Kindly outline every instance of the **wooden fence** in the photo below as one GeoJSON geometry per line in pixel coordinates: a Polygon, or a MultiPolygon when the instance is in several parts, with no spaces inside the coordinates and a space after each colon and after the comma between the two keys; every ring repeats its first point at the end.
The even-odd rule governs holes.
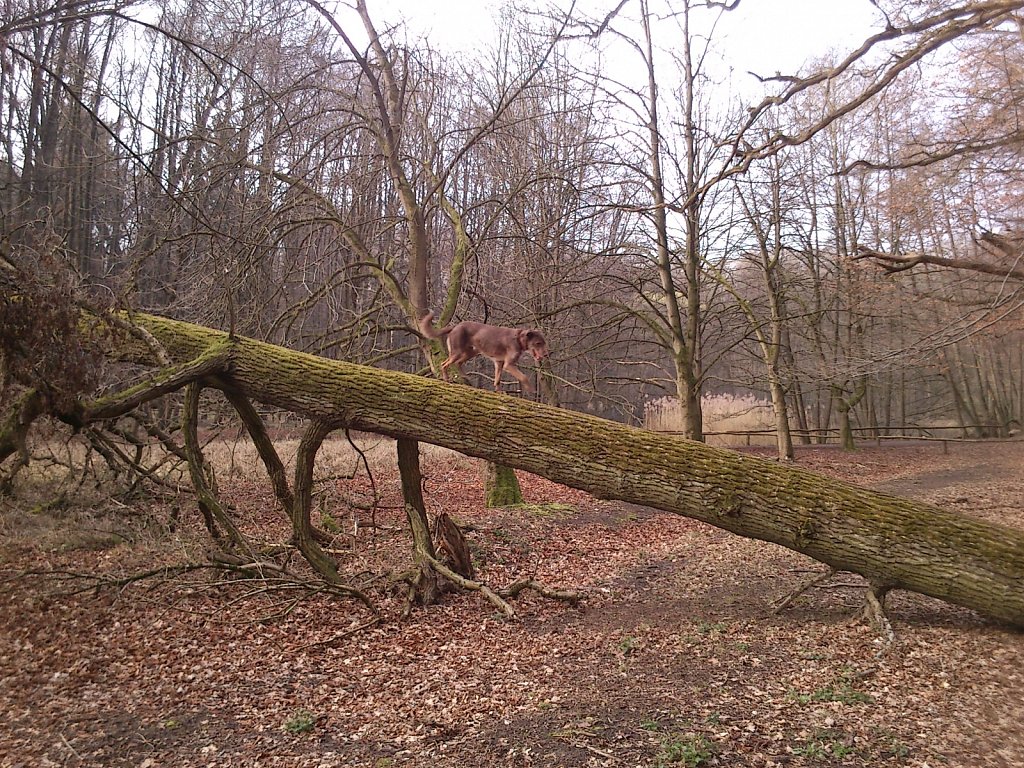
{"type": "MultiPolygon", "coordinates": [[[[893,441],[938,442],[942,444],[943,453],[948,453],[948,442],[975,442],[999,440],[1016,439],[1012,434],[1007,438],[987,438],[969,437],[966,433],[976,431],[1006,429],[1005,425],[923,426],[913,425],[900,427],[890,427],[885,430],[875,427],[855,427],[851,429],[856,440],[870,440],[880,445],[884,442],[893,441]],[[959,431],[962,435],[950,435],[941,433],[959,431]],[[866,437],[858,433],[868,433],[866,437]]],[[[801,438],[809,438],[812,446],[835,445],[840,433],[838,427],[829,429],[791,430],[795,448],[808,443],[801,442],[801,438]]],[[[750,447],[754,436],[775,436],[776,430],[772,428],[762,429],[708,431],[704,433],[705,438],[720,436],[737,436],[745,438],[745,446],[750,447]]],[[[664,434],[684,434],[678,431],[654,430],[664,434]]]]}

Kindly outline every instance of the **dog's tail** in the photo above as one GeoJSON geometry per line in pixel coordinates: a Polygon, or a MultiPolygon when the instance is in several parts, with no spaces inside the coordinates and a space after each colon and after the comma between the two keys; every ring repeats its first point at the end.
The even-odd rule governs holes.
{"type": "Polygon", "coordinates": [[[419,327],[424,336],[432,339],[445,338],[451,331],[451,327],[439,329],[434,329],[432,323],[434,316],[433,312],[428,312],[419,322],[419,327]]]}

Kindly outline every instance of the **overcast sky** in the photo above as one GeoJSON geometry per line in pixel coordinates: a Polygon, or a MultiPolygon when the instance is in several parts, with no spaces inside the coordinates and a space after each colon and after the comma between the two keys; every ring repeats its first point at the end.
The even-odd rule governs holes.
{"type": "MultiPolygon", "coordinates": [[[[881,17],[868,0],[742,0],[738,10],[726,14],[716,33],[716,38],[737,73],[751,70],[766,74],[795,72],[807,59],[821,55],[834,48],[844,52],[854,48],[877,29],[881,17]]],[[[434,47],[444,50],[471,50],[493,35],[495,17],[506,0],[367,0],[374,18],[388,22],[407,21],[411,37],[424,36],[434,47]]],[[[578,0],[576,7],[595,17],[606,13],[617,4],[617,0],[578,0]]],[[[559,0],[560,5],[567,6],[569,0],[559,0]]]]}

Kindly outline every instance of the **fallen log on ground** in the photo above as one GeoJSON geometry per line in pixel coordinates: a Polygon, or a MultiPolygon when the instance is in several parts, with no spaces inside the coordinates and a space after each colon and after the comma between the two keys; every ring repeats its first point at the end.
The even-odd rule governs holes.
{"type": "MultiPolygon", "coordinates": [[[[636,503],[694,518],[742,536],[781,544],[838,570],[859,573],[869,581],[875,598],[892,589],[905,589],[970,608],[990,617],[1024,628],[1024,532],[946,511],[937,507],[860,488],[796,468],[519,399],[406,374],[333,361],[195,325],[153,316],[137,315],[132,319],[161,344],[176,367],[166,373],[179,379],[185,363],[217,359],[219,371],[197,365],[206,385],[240,392],[252,399],[301,414],[317,422],[430,443],[530,472],[603,498],[636,503]]],[[[119,355],[156,365],[151,349],[134,337],[121,336],[119,355]]],[[[90,406],[103,413],[103,402],[90,406]]]]}

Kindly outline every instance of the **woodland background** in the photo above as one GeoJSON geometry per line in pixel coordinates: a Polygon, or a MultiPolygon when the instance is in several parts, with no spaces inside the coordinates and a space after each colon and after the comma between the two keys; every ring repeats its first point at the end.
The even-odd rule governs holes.
{"type": "MultiPolygon", "coordinates": [[[[1024,420],[1022,293],[1024,0],[873,0],[876,34],[790,74],[730,75],[730,45],[718,26],[751,0],[626,0],[570,6],[506,5],[497,41],[454,55],[385,23],[376,1],[0,0],[0,584],[0,758],[0,766],[45,765],[533,766],[1021,765],[1021,666],[1020,617],[1022,450],[1018,439],[801,449],[797,468],[756,457],[793,458],[793,442],[932,435],[975,438],[1011,436],[1024,420]],[[542,328],[554,354],[532,370],[543,406],[341,362],[427,374],[442,350],[426,350],[416,322],[430,310],[444,323],[464,319],[542,328]],[[519,464],[526,504],[492,505],[481,493],[480,464],[461,453],[519,464]],[[729,453],[693,443],[727,427],[750,428],[755,412],[777,445],[729,453]],[[582,416],[549,405],[683,433],[684,441],[582,416]],[[180,319],[274,343],[286,350],[175,322],[180,319]],[[875,626],[849,622],[874,597],[875,626]],[[610,499],[644,471],[630,504],[610,499]],[[461,451],[427,451],[421,467],[417,439],[461,451]],[[964,584],[983,594],[943,603],[964,584]],[[671,497],[666,513],[640,504],[671,497]]],[[[489,387],[490,367],[481,361],[467,383],[489,387]]]]}
{"type": "MultiPolygon", "coordinates": [[[[414,321],[423,314],[543,328],[555,356],[538,371],[545,401],[631,423],[642,423],[649,402],[669,396],[683,405],[670,424],[691,437],[703,437],[702,397],[727,394],[746,404],[773,402],[776,427],[818,431],[860,427],[885,435],[915,425],[956,427],[958,435],[1005,435],[1024,420],[1020,294],[1022,31],[1021,2],[877,2],[878,33],[859,49],[810,62],[792,77],[767,77],[755,98],[720,75],[730,51],[715,38],[715,21],[737,3],[637,0],[602,9],[505,8],[497,45],[456,58],[398,28],[378,28],[373,2],[327,8],[315,2],[59,2],[5,0],[0,25],[0,211],[5,290],[162,313],[317,354],[412,372],[426,370],[414,321]]],[[[38,334],[30,355],[7,346],[7,381],[47,380],[54,390],[82,388],[86,366],[51,327],[4,300],[6,329],[28,323],[38,334]]]]}

